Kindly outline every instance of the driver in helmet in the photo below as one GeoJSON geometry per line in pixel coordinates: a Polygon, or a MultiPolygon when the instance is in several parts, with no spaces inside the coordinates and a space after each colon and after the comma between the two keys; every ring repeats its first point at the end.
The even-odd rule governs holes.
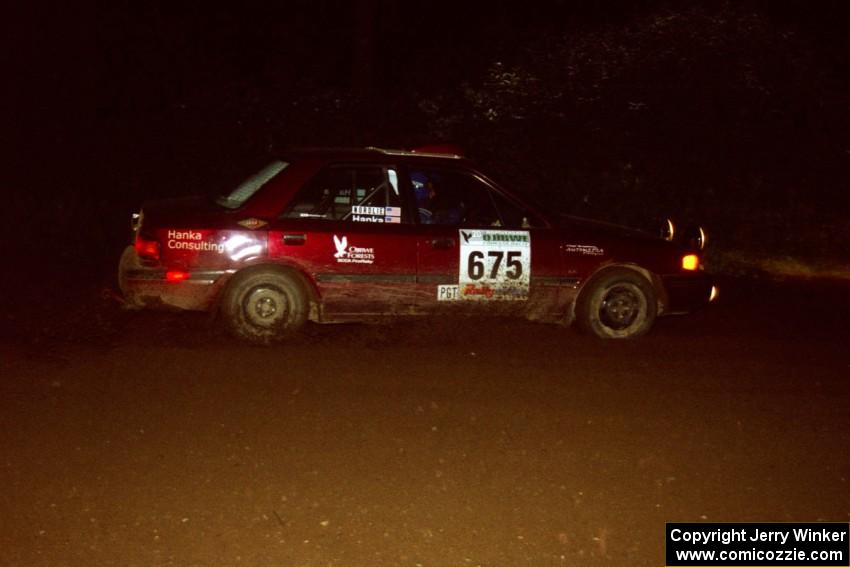
{"type": "Polygon", "coordinates": [[[415,172],[411,175],[419,216],[420,222],[424,224],[435,224],[456,225],[460,224],[462,217],[461,210],[463,205],[452,198],[442,185],[442,179],[439,174],[433,173],[415,172]]]}

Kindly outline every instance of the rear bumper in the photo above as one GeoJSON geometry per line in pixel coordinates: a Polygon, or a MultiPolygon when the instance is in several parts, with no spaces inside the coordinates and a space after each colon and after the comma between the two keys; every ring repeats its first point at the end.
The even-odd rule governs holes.
{"type": "Polygon", "coordinates": [[[692,274],[680,275],[662,275],[661,279],[666,295],[664,314],[690,313],[710,303],[717,295],[718,289],[711,276],[701,272],[692,274]]]}
{"type": "Polygon", "coordinates": [[[160,307],[204,311],[211,309],[224,283],[232,272],[225,270],[191,272],[187,278],[180,281],[169,281],[166,276],[167,272],[164,268],[143,266],[140,261],[133,247],[129,245],[122,255],[119,267],[118,280],[120,289],[124,297],[129,304],[140,307],[160,307]]]}

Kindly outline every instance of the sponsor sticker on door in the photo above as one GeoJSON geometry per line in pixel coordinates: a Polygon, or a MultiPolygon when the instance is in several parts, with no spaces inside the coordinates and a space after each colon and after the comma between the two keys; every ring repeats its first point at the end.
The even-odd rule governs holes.
{"type": "Polygon", "coordinates": [[[459,298],[465,300],[527,300],[529,295],[531,256],[531,240],[529,231],[489,230],[477,230],[459,229],[460,251],[459,274],[459,298]]]}
{"type": "Polygon", "coordinates": [[[333,235],[333,240],[336,251],[334,257],[337,263],[344,264],[373,264],[375,259],[375,250],[371,247],[365,247],[350,245],[347,236],[341,236],[333,235]]]}

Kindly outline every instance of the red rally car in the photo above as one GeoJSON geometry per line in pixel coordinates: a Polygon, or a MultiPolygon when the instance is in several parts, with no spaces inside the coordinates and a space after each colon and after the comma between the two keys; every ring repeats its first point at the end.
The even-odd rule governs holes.
{"type": "Polygon", "coordinates": [[[287,152],[219,199],[187,198],[147,202],[133,220],[134,244],[125,250],[119,268],[119,283],[126,300],[134,306],[161,306],[218,312],[237,337],[265,344],[284,337],[308,321],[339,322],[405,315],[485,314],[514,315],[539,320],[578,324],[583,330],[604,338],[629,338],[648,332],[658,315],[689,312],[712,301],[718,292],[699,261],[705,234],[699,229],[688,245],[672,241],[672,223],[665,238],[608,224],[559,215],[524,202],[492,181],[470,162],[446,147],[429,147],[408,151],[373,148],[300,150],[287,152]]]}

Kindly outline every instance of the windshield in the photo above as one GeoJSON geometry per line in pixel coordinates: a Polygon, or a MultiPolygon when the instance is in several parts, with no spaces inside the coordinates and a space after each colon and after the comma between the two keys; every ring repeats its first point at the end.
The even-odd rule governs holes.
{"type": "Polygon", "coordinates": [[[216,199],[216,203],[221,206],[231,209],[236,209],[242,205],[264,185],[289,165],[287,162],[278,160],[269,164],[259,171],[244,181],[229,193],[221,196],[216,199]]]}

